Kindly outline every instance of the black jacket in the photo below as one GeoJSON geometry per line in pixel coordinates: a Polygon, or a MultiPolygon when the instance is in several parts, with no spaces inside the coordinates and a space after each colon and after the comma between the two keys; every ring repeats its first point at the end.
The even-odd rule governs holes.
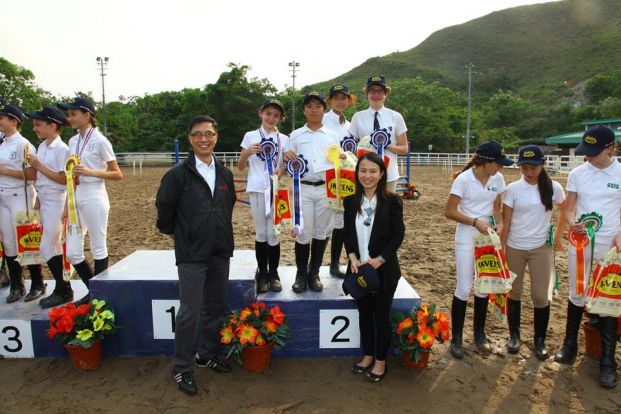
{"type": "Polygon", "coordinates": [[[191,151],[186,160],[168,171],[163,177],[156,197],[157,219],[156,225],[161,233],[174,235],[176,263],[193,262],[208,262],[211,256],[232,257],[234,248],[232,221],[232,212],[237,198],[235,190],[232,172],[214,157],[216,172],[215,195],[213,195],[208,185],[196,168],[195,155],[191,151]]]}
{"type": "MultiPolygon", "coordinates": [[[[378,211],[375,215],[368,248],[370,257],[374,258],[380,255],[387,261],[377,269],[381,282],[382,290],[389,292],[395,290],[401,275],[397,252],[404,238],[405,230],[403,219],[403,207],[401,198],[396,195],[391,195],[382,212],[378,211]]],[[[360,258],[355,221],[358,211],[353,208],[353,195],[344,199],[344,242],[346,251],[348,255],[353,252],[360,258]]],[[[351,273],[351,266],[348,262],[347,274],[351,273]]]]}

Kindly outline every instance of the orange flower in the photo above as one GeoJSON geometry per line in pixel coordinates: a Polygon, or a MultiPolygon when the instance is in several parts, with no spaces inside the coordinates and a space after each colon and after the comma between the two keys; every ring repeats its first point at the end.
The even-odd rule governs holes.
{"type": "Polygon", "coordinates": [[[443,342],[444,341],[448,340],[450,335],[450,331],[449,324],[448,320],[442,321],[437,320],[433,323],[432,327],[433,333],[436,338],[441,338],[443,342]]]}
{"type": "Polygon", "coordinates": [[[255,342],[257,346],[262,346],[266,344],[266,342],[264,338],[260,335],[256,338],[256,342],[255,342]]]}
{"type": "Polygon", "coordinates": [[[411,332],[407,335],[406,340],[407,344],[410,345],[414,344],[415,339],[415,335],[411,332]]]}
{"type": "Polygon", "coordinates": [[[276,332],[278,326],[277,325],[273,319],[272,317],[268,317],[268,318],[263,324],[263,325],[266,329],[268,333],[272,333],[276,332]]]}
{"type": "Polygon", "coordinates": [[[251,308],[254,310],[259,309],[266,309],[266,307],[265,303],[261,302],[255,302],[251,304],[251,308]]]}
{"type": "Polygon", "coordinates": [[[416,338],[421,348],[426,349],[430,349],[434,342],[434,338],[433,331],[422,324],[419,328],[418,334],[417,334],[416,338]]]}
{"type": "Polygon", "coordinates": [[[409,316],[408,316],[400,322],[397,328],[396,333],[399,334],[405,329],[411,328],[413,325],[413,319],[409,316]]]}
{"type": "Polygon", "coordinates": [[[250,325],[246,324],[242,324],[238,326],[236,333],[240,340],[240,344],[244,345],[248,343],[253,344],[256,338],[259,334],[258,330],[250,325]]]}
{"type": "Polygon", "coordinates": [[[221,343],[226,344],[230,344],[234,337],[234,333],[232,327],[230,326],[226,326],[226,327],[220,330],[221,339],[221,343]]]}
{"type": "Polygon", "coordinates": [[[281,325],[284,323],[285,319],[285,314],[281,311],[279,306],[274,306],[270,311],[272,318],[273,316],[274,321],[277,325],[281,325]]]}
{"type": "Polygon", "coordinates": [[[425,325],[427,322],[428,314],[421,310],[422,311],[417,311],[417,316],[416,314],[417,320],[417,325],[425,325]]]}
{"type": "Polygon", "coordinates": [[[242,309],[240,313],[239,319],[240,321],[244,321],[247,320],[248,317],[251,316],[252,312],[247,306],[246,308],[242,309]]]}

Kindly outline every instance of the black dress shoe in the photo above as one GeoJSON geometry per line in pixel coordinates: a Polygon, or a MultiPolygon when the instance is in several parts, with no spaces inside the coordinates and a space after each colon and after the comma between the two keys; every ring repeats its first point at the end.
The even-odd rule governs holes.
{"type": "Polygon", "coordinates": [[[30,302],[44,295],[46,291],[46,284],[42,284],[44,285],[36,286],[32,286],[29,292],[26,296],[24,300],[26,302],[30,302]]]}
{"type": "Polygon", "coordinates": [[[216,358],[206,359],[202,359],[197,355],[195,358],[195,363],[198,367],[203,368],[209,368],[219,373],[228,373],[232,371],[232,367],[224,361],[221,361],[216,358]]]}
{"type": "Polygon", "coordinates": [[[21,288],[11,288],[10,292],[7,298],[7,303],[12,303],[17,301],[21,299],[25,294],[26,293],[24,288],[23,287],[21,288]]]}
{"type": "Polygon", "coordinates": [[[77,301],[74,302],[74,305],[77,306],[90,303],[91,299],[91,297],[90,292],[83,297],[77,301]]]}
{"type": "Polygon", "coordinates": [[[370,371],[372,370],[370,370],[366,373],[366,377],[369,382],[373,382],[375,383],[379,382],[383,379],[387,372],[387,366],[385,366],[384,371],[382,374],[375,374],[370,371]]]}
{"type": "Polygon", "coordinates": [[[363,366],[356,363],[352,368],[352,373],[357,374],[362,374],[366,372],[374,364],[370,364],[367,366],[363,366]]]}
{"type": "Polygon", "coordinates": [[[41,299],[39,303],[42,308],[50,308],[59,306],[65,303],[71,302],[73,299],[73,291],[71,291],[65,295],[61,295],[55,292],[54,292],[49,296],[45,298],[41,299]]]}
{"type": "Polygon", "coordinates": [[[183,392],[190,395],[194,395],[198,393],[198,390],[191,371],[180,373],[174,372],[174,377],[178,389],[183,392]]]}
{"type": "Polygon", "coordinates": [[[342,279],[346,278],[346,274],[340,270],[338,263],[335,264],[332,264],[330,267],[330,274],[335,277],[342,279]]]}

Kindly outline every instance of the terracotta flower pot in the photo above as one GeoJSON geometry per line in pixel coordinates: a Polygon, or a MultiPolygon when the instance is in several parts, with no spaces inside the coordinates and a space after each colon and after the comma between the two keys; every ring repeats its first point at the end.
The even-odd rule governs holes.
{"type": "Polygon", "coordinates": [[[427,366],[430,352],[420,352],[419,362],[417,362],[411,358],[411,351],[407,350],[402,353],[401,356],[402,365],[408,368],[413,369],[423,369],[427,366]]]}
{"type": "Polygon", "coordinates": [[[256,373],[265,371],[269,368],[271,357],[271,352],[274,344],[271,342],[261,346],[250,346],[243,348],[241,352],[242,358],[242,365],[247,371],[256,373]]]}
{"type": "Polygon", "coordinates": [[[100,366],[102,359],[102,347],[101,340],[100,340],[93,343],[92,347],[87,348],[77,345],[65,345],[70,357],[73,369],[77,371],[88,371],[93,370],[100,366]]]}
{"type": "Polygon", "coordinates": [[[584,322],[583,327],[585,338],[585,354],[592,358],[600,360],[601,356],[601,336],[600,331],[590,326],[588,322],[584,322]]]}

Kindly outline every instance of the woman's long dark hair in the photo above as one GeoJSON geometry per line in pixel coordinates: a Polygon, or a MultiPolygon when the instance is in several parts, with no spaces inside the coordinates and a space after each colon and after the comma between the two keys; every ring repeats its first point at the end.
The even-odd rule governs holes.
{"type": "Polygon", "coordinates": [[[547,172],[545,168],[542,165],[542,170],[538,177],[538,188],[540,195],[541,201],[547,211],[552,210],[553,208],[553,186],[552,181],[547,172]]]}
{"type": "Polygon", "coordinates": [[[464,166],[462,170],[454,172],[451,176],[452,180],[454,180],[462,173],[473,167],[483,165],[490,162],[494,162],[495,161],[485,159],[483,158],[477,157],[477,156],[476,152],[471,158],[468,163],[464,166]]]}
{"type": "Polygon", "coordinates": [[[384,210],[385,205],[389,202],[391,195],[388,191],[386,186],[387,180],[386,166],[382,158],[377,153],[369,152],[361,156],[358,160],[355,171],[355,176],[356,192],[353,196],[353,206],[361,215],[362,213],[361,205],[364,195],[364,191],[359,178],[359,168],[362,160],[367,160],[378,165],[382,174],[376,190],[377,202],[376,211],[376,215],[381,214],[384,210]]]}

